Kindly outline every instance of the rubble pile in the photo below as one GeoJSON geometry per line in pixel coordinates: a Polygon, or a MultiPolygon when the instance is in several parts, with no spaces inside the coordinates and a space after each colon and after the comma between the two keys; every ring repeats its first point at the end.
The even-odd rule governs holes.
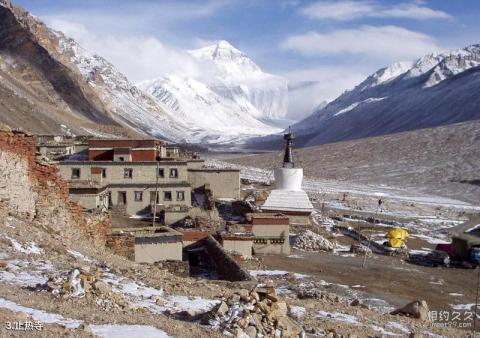
{"type": "Polygon", "coordinates": [[[304,251],[308,251],[312,252],[319,251],[333,251],[335,247],[335,244],[325,238],[324,237],[309,230],[306,230],[297,237],[293,246],[296,249],[304,251]]]}
{"type": "Polygon", "coordinates": [[[115,308],[123,309],[128,308],[128,304],[120,294],[113,292],[112,288],[105,282],[100,279],[102,272],[101,270],[92,271],[89,267],[83,267],[81,268],[75,268],[67,272],[60,272],[50,275],[46,283],[36,285],[35,291],[46,291],[51,293],[55,296],[63,299],[78,298],[89,298],[93,299],[97,306],[105,310],[109,310],[115,308]]]}
{"type": "Polygon", "coordinates": [[[330,303],[338,303],[349,304],[349,300],[346,298],[338,295],[338,294],[322,290],[322,284],[317,282],[311,282],[303,283],[299,284],[296,290],[297,296],[300,299],[319,299],[324,300],[330,303]]]}
{"type": "Polygon", "coordinates": [[[279,337],[297,337],[302,334],[302,328],[292,319],[288,315],[288,307],[285,301],[278,297],[273,287],[258,287],[251,291],[245,289],[241,289],[228,297],[224,297],[222,302],[216,306],[202,318],[202,323],[210,326],[214,329],[219,330],[225,335],[233,335],[237,337],[249,337],[253,338],[258,336],[279,337]]]}

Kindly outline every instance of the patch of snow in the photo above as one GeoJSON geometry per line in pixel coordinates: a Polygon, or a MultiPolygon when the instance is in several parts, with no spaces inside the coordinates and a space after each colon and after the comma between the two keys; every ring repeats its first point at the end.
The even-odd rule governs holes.
{"type": "Polygon", "coordinates": [[[341,245],[337,243],[336,247],[335,245],[334,253],[346,252],[350,252],[351,248],[351,246],[349,245],[341,245]]]}
{"type": "Polygon", "coordinates": [[[471,310],[477,304],[473,303],[469,303],[471,304],[450,304],[451,307],[455,310],[471,310]]]}
{"type": "Polygon", "coordinates": [[[411,331],[405,324],[397,323],[399,322],[389,321],[387,325],[390,327],[394,328],[404,333],[410,333],[411,331]]]}
{"type": "Polygon", "coordinates": [[[450,242],[437,238],[432,237],[427,235],[421,234],[411,234],[411,237],[413,237],[425,240],[426,241],[431,244],[449,244],[450,242]]]}
{"type": "Polygon", "coordinates": [[[83,127],[80,129],[82,129],[89,134],[96,137],[97,138],[116,139],[121,138],[118,136],[113,134],[101,132],[90,128],[83,127]]]}
{"type": "Polygon", "coordinates": [[[47,324],[58,324],[64,327],[71,329],[78,328],[84,321],[65,318],[58,314],[49,313],[41,310],[34,309],[27,307],[19,305],[11,301],[1,298],[0,299],[0,307],[16,312],[24,313],[34,319],[42,323],[47,324]]]}
{"type": "Polygon", "coordinates": [[[163,296],[165,292],[161,289],[157,289],[141,285],[133,281],[128,281],[121,277],[118,277],[112,274],[108,273],[106,278],[102,279],[106,282],[112,284],[113,290],[128,296],[138,297],[146,299],[155,296],[163,296]]]}
{"type": "Polygon", "coordinates": [[[338,321],[345,322],[352,324],[359,324],[359,323],[356,316],[335,312],[318,311],[317,318],[328,319],[333,319],[338,321]]]}
{"type": "Polygon", "coordinates": [[[382,335],[393,336],[397,336],[400,335],[389,331],[388,331],[381,327],[376,325],[371,325],[374,330],[381,333],[382,335]]]}
{"type": "Polygon", "coordinates": [[[157,338],[169,338],[170,336],[165,332],[161,330],[151,326],[141,325],[133,325],[111,324],[107,324],[105,325],[89,325],[91,330],[94,335],[104,338],[121,338],[125,337],[134,338],[142,338],[146,337],[157,338]]]}
{"type": "Polygon", "coordinates": [[[480,224],[478,224],[474,226],[465,231],[466,232],[468,233],[478,229],[480,228],[480,224]]]}
{"type": "Polygon", "coordinates": [[[113,291],[121,294],[128,300],[131,305],[144,308],[155,314],[160,314],[166,312],[174,313],[184,311],[203,313],[209,310],[219,302],[218,300],[212,300],[199,297],[190,297],[174,295],[165,295],[163,290],[145,286],[133,281],[128,280],[110,273],[107,273],[105,278],[103,280],[111,285],[113,291]],[[163,301],[161,306],[157,304],[157,299],[163,301]]]}
{"type": "Polygon", "coordinates": [[[304,317],[306,313],[306,309],[304,307],[298,306],[290,306],[290,313],[293,317],[298,318],[304,317]]]}
{"type": "Polygon", "coordinates": [[[9,262],[9,266],[12,271],[0,271],[0,282],[11,284],[17,284],[23,286],[35,287],[38,284],[43,284],[47,282],[47,278],[36,273],[32,273],[24,271],[18,272],[19,267],[15,264],[10,264],[9,262]]]}
{"type": "Polygon", "coordinates": [[[465,295],[462,293],[449,293],[450,296],[457,297],[462,297],[465,295]]]}
{"type": "Polygon", "coordinates": [[[295,273],[294,273],[294,277],[297,279],[309,278],[311,276],[307,274],[295,273]]]}
{"type": "Polygon", "coordinates": [[[82,254],[79,252],[72,250],[67,250],[69,249],[65,250],[72,256],[76,258],[78,258],[82,259],[87,262],[92,262],[92,260],[86,257],[82,254]]]}
{"type": "Polygon", "coordinates": [[[426,255],[430,254],[430,251],[424,250],[417,250],[411,249],[413,250],[409,250],[410,255],[411,254],[420,255],[426,255]]]}
{"type": "Polygon", "coordinates": [[[255,278],[259,276],[284,276],[288,274],[289,273],[288,271],[278,270],[250,270],[249,272],[251,276],[255,277],[255,278]]]}
{"type": "Polygon", "coordinates": [[[5,234],[2,236],[9,240],[16,251],[21,252],[27,254],[33,254],[38,255],[43,254],[44,251],[40,248],[39,248],[35,242],[30,242],[23,245],[14,239],[10,237],[5,234]]]}
{"type": "Polygon", "coordinates": [[[333,116],[337,116],[345,113],[350,111],[354,109],[358,106],[362,104],[376,102],[381,101],[387,98],[388,97],[381,97],[379,98],[370,98],[363,100],[362,101],[353,103],[345,108],[342,109],[335,113],[333,116]]]}

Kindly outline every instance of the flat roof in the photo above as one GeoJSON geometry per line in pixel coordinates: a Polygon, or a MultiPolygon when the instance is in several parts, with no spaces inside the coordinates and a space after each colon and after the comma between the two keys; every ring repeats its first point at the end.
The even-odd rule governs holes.
{"type": "MultiPolygon", "coordinates": [[[[151,183],[121,183],[117,184],[113,183],[105,185],[111,188],[120,188],[137,187],[142,188],[155,187],[156,183],[155,182],[151,183]]],[[[158,187],[162,188],[175,187],[191,187],[190,183],[185,181],[181,181],[183,182],[173,183],[160,183],[159,182],[158,187]]]]}
{"type": "MultiPolygon", "coordinates": [[[[156,165],[157,161],[81,161],[83,160],[75,161],[70,160],[68,161],[59,161],[57,165],[87,165],[91,164],[94,165],[109,166],[107,165],[116,166],[129,166],[152,165],[156,165]]],[[[188,161],[173,161],[159,161],[159,164],[175,165],[186,166],[188,161]]]]}
{"type": "Polygon", "coordinates": [[[197,172],[240,172],[240,169],[224,169],[206,168],[190,168],[192,169],[188,169],[188,171],[197,172]]]}

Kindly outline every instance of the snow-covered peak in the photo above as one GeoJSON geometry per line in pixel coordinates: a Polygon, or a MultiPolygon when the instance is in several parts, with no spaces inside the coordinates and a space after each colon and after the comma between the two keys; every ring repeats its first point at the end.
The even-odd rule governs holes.
{"type": "Polygon", "coordinates": [[[413,66],[407,75],[408,78],[415,77],[424,74],[433,69],[432,75],[425,85],[432,86],[449,77],[476,66],[480,65],[480,45],[476,44],[460,49],[429,54],[419,59],[413,66]]]}
{"type": "Polygon", "coordinates": [[[194,50],[188,51],[192,56],[200,61],[213,62],[213,66],[216,68],[218,76],[225,78],[225,77],[234,79],[254,77],[264,74],[258,65],[255,64],[246,54],[234,47],[228,42],[224,40],[221,40],[213,45],[194,50]]]}
{"type": "Polygon", "coordinates": [[[414,63],[410,61],[403,61],[401,62],[397,62],[389,66],[390,67],[383,68],[379,70],[370,76],[360,85],[361,91],[378,85],[389,81],[394,79],[410,70],[414,63]]]}

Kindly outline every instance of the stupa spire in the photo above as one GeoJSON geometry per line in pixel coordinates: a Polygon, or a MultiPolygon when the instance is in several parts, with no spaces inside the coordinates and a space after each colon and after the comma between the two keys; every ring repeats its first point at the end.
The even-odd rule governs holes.
{"type": "Polygon", "coordinates": [[[294,164],[292,150],[292,142],[295,138],[289,126],[289,130],[288,133],[284,134],[284,138],[286,142],[284,158],[283,163],[283,167],[286,168],[294,168],[294,164]]]}

